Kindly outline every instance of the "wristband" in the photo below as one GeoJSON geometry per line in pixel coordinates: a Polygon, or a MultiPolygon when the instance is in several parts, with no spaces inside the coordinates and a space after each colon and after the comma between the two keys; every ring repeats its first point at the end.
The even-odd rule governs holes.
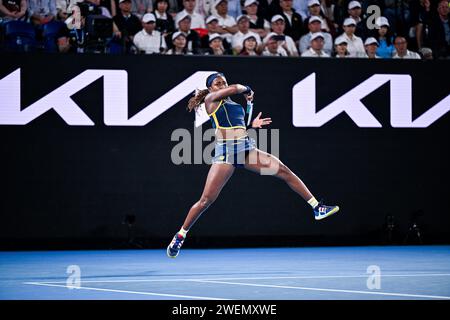
{"type": "Polygon", "coordinates": [[[252,90],[249,86],[245,86],[246,88],[247,89],[243,92],[241,93],[246,94],[247,94],[251,92],[252,90]]]}

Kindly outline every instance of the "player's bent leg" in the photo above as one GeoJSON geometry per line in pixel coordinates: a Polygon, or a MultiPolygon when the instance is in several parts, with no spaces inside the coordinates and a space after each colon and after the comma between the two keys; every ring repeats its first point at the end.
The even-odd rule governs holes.
{"type": "Polygon", "coordinates": [[[300,178],[294,173],[276,157],[261,150],[255,149],[250,152],[246,159],[245,168],[262,175],[272,175],[285,181],[289,186],[293,190],[301,196],[306,201],[310,204],[313,209],[315,220],[321,220],[338,212],[339,210],[339,206],[329,206],[318,202],[300,178]]]}
{"type": "Polygon", "coordinates": [[[167,255],[172,258],[177,257],[186,237],[187,232],[206,209],[216,200],[222,189],[234,172],[234,168],[231,164],[221,163],[219,164],[212,164],[208,174],[203,192],[199,200],[191,207],[185,220],[182,228],[173,238],[167,249],[167,255]]]}
{"type": "Polygon", "coordinates": [[[253,149],[255,150],[250,151],[246,159],[245,168],[251,171],[258,173],[262,175],[271,175],[283,180],[288,184],[290,188],[300,195],[306,202],[313,197],[311,193],[301,179],[296,175],[284,164],[275,156],[265,152],[258,149],[253,149]]]}

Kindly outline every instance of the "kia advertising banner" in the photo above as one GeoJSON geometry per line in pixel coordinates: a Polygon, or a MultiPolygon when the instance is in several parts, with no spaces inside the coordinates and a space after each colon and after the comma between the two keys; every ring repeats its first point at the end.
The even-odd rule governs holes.
{"type": "MultiPolygon", "coordinates": [[[[0,69],[0,119],[2,188],[0,233],[4,247],[44,244],[118,241],[130,236],[129,232],[150,246],[165,245],[179,228],[192,204],[198,200],[202,192],[214,147],[214,134],[204,108],[191,113],[186,110],[187,102],[195,90],[205,88],[205,79],[213,71],[223,72],[229,84],[239,83],[250,86],[255,92],[253,116],[272,117],[272,124],[265,129],[249,130],[260,148],[275,155],[304,181],[315,197],[340,206],[339,214],[323,221],[315,221],[309,205],[282,181],[269,175],[260,175],[238,168],[217,199],[191,230],[191,246],[213,244],[215,238],[228,245],[285,244],[335,244],[384,243],[389,225],[393,234],[392,242],[406,243],[420,230],[424,243],[450,242],[450,211],[447,204],[449,194],[450,61],[395,61],[356,59],[293,59],[232,57],[60,55],[36,55],[2,54],[0,69]]],[[[234,100],[246,106],[243,96],[235,96],[234,100]]]]}

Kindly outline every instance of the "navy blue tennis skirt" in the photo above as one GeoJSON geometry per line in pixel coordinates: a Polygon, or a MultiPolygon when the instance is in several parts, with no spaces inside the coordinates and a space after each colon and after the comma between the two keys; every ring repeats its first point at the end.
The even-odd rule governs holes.
{"type": "Polygon", "coordinates": [[[236,167],[243,167],[245,163],[245,158],[251,150],[256,149],[256,143],[254,139],[248,136],[247,136],[233,140],[229,140],[217,139],[215,146],[215,152],[211,163],[226,163],[231,164],[236,167]]]}

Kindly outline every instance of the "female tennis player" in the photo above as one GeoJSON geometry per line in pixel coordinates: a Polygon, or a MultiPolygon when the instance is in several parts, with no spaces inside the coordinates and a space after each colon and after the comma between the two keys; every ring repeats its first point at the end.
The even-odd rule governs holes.
{"type": "MultiPolygon", "coordinates": [[[[199,217],[217,198],[221,190],[232,175],[236,167],[243,167],[258,174],[272,172],[274,176],[283,180],[312,207],[316,220],[320,220],[338,212],[339,206],[327,206],[318,202],[305,185],[293,172],[276,157],[272,155],[257,149],[255,141],[247,135],[245,119],[245,110],[241,105],[232,101],[229,96],[240,94],[244,94],[249,104],[253,101],[253,92],[250,87],[238,84],[228,85],[225,76],[221,73],[213,73],[206,80],[207,89],[198,91],[189,101],[188,106],[189,111],[196,110],[203,102],[210,118],[216,135],[215,154],[212,160],[212,164],[208,174],[203,192],[200,198],[190,209],[180,231],[176,233],[172,241],[167,248],[167,255],[172,258],[177,257],[188,232],[199,217]]],[[[252,122],[252,128],[260,128],[271,123],[271,118],[261,118],[261,111],[252,122]]]]}

